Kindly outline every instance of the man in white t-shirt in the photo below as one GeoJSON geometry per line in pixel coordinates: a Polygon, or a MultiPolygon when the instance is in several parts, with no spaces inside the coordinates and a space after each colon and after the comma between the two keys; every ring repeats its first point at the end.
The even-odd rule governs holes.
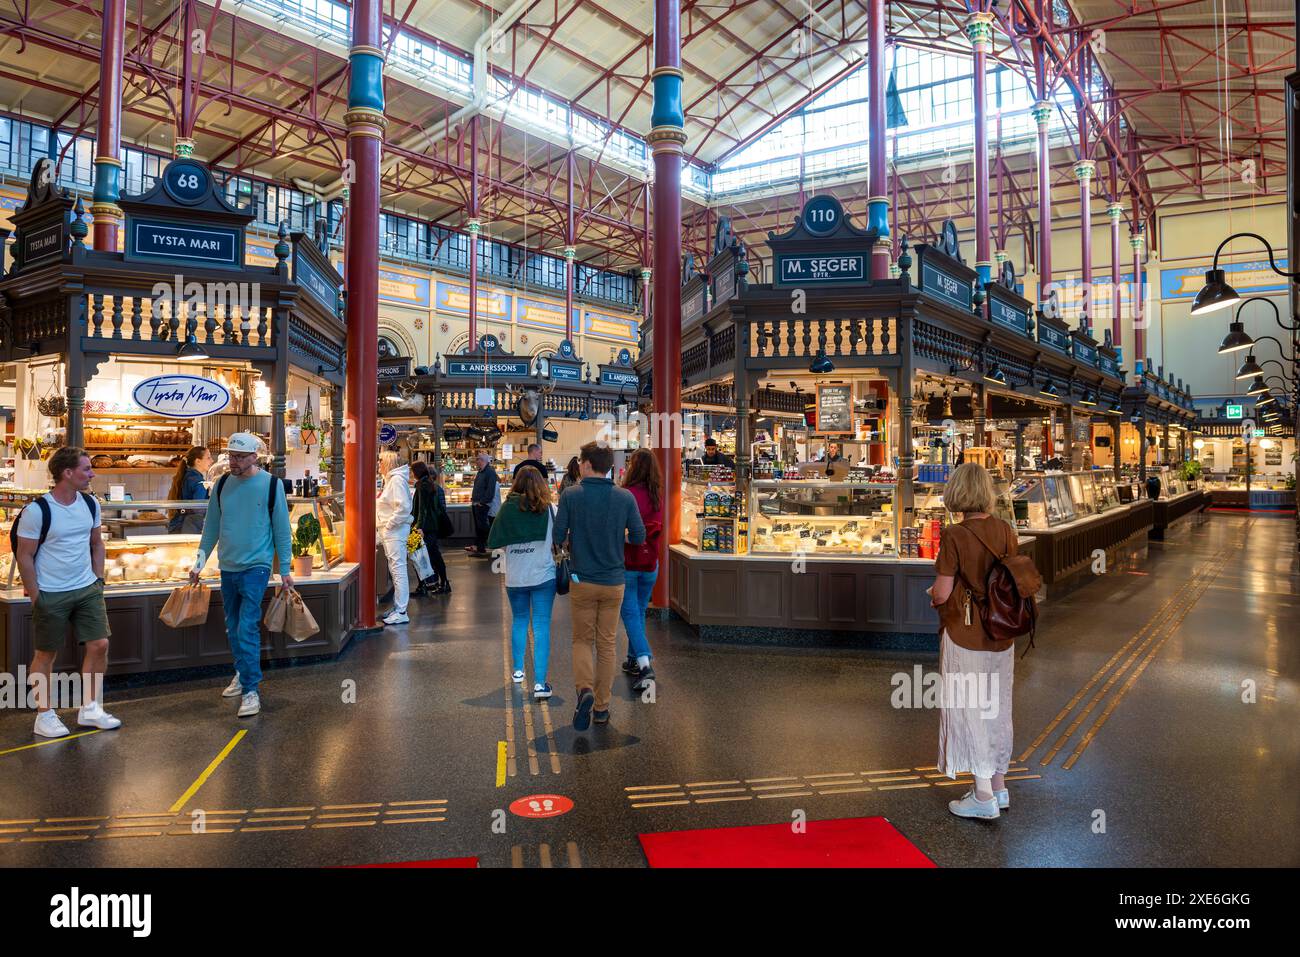
{"type": "Polygon", "coordinates": [[[89,456],[81,448],[67,447],[56,450],[47,462],[54,484],[50,492],[25,507],[17,522],[16,560],[25,591],[32,602],[32,629],[35,651],[31,668],[31,681],[36,684],[37,715],[34,734],[57,739],[70,733],[51,706],[50,691],[53,662],[66,643],[69,627],[85,651],[81,669],[82,701],[77,718],[77,725],[105,730],[120,727],[121,721],[102,709],[101,694],[108,653],[110,632],[103,593],[105,548],[100,532],[100,510],[97,502],[87,491],[94,476],[89,456]]]}

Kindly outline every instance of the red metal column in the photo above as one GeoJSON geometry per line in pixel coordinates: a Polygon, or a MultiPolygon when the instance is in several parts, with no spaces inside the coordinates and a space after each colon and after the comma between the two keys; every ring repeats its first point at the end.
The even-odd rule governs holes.
{"type": "MultiPolygon", "coordinates": [[[[1122,347],[1122,304],[1121,285],[1122,281],[1121,264],[1122,247],[1120,230],[1123,214],[1123,205],[1116,201],[1108,203],[1107,209],[1111,230],[1111,321],[1112,345],[1119,351],[1122,347]]],[[[1111,171],[1111,196],[1116,197],[1116,181],[1115,166],[1112,160],[1111,171]]]]}
{"type": "Polygon", "coordinates": [[[378,269],[381,152],[385,128],[380,21],[380,0],[354,0],[347,113],[348,148],[355,180],[350,184],[346,239],[345,277],[347,293],[347,328],[345,466],[346,556],[359,565],[357,627],[364,629],[375,628],[376,598],[375,594],[377,409],[378,269]]]}
{"type": "Polygon", "coordinates": [[[888,219],[889,201],[887,196],[886,135],[887,123],[886,100],[885,42],[886,33],[885,0],[867,0],[868,26],[868,137],[869,161],[868,227],[875,230],[877,237],[871,261],[871,278],[876,279],[889,278],[892,246],[889,234],[888,219]]]}
{"type": "Polygon", "coordinates": [[[195,120],[195,109],[199,85],[194,72],[194,46],[197,17],[196,0],[180,0],[183,5],[181,49],[182,63],[182,81],[180,97],[177,135],[174,144],[174,155],[179,158],[193,155],[195,146],[193,135],[195,120]]]}
{"type": "Polygon", "coordinates": [[[679,0],[655,0],[654,68],[654,105],[648,139],[654,155],[654,237],[655,262],[653,277],[653,405],[659,424],[660,445],[655,449],[664,477],[666,528],[661,540],[659,570],[652,597],[655,607],[668,607],[670,546],[680,541],[682,476],[681,417],[681,183],[682,152],[686,140],[681,93],[682,84],[679,0]]]}
{"type": "Polygon", "coordinates": [[[967,19],[966,28],[973,50],[974,140],[974,188],[976,259],[975,266],[981,285],[990,282],[992,262],[990,251],[989,197],[989,161],[987,130],[987,97],[986,88],[987,56],[991,52],[994,17],[988,10],[987,0],[980,0],[980,10],[967,19]]]}
{"type": "Polygon", "coordinates": [[[116,251],[118,223],[122,215],[116,203],[120,192],[122,162],[120,158],[120,131],[124,66],[125,0],[104,0],[102,28],[101,65],[99,85],[97,141],[96,147],[94,196],[91,208],[93,220],[93,248],[102,251],[116,251]]]}
{"type": "Polygon", "coordinates": [[[1133,251],[1133,262],[1134,278],[1133,283],[1134,369],[1140,374],[1144,366],[1145,334],[1146,317],[1144,300],[1142,263],[1144,238],[1140,231],[1136,217],[1130,236],[1130,245],[1133,251]]]}
{"type": "MultiPolygon", "coordinates": [[[[1078,161],[1074,164],[1074,173],[1080,186],[1080,221],[1081,277],[1085,298],[1085,306],[1080,319],[1080,327],[1087,335],[1092,324],[1093,299],[1091,249],[1092,235],[1091,200],[1091,183],[1097,164],[1089,158],[1091,150],[1086,101],[1081,101],[1078,118],[1080,152],[1078,161]]],[[[1079,55],[1081,82],[1085,91],[1089,89],[1089,62],[1087,48],[1082,48],[1079,55]]]]}
{"type": "Polygon", "coordinates": [[[567,155],[567,197],[564,257],[565,261],[565,338],[572,342],[574,333],[573,321],[575,273],[574,261],[576,253],[576,237],[573,194],[575,155],[571,149],[567,155]]]}
{"type": "MultiPolygon", "coordinates": [[[[1038,299],[1040,303],[1046,301],[1052,285],[1051,214],[1051,161],[1048,125],[1054,107],[1048,98],[1047,66],[1044,40],[1038,36],[1032,42],[1037,99],[1031,111],[1037,126],[1038,154],[1038,225],[1039,243],[1037,268],[1039,283],[1038,299]]],[[[1036,14],[1041,22],[1046,15],[1046,0],[1036,0],[1036,14]]]]}
{"type": "Polygon", "coordinates": [[[478,113],[470,118],[470,218],[466,226],[470,237],[469,262],[469,301],[468,332],[469,338],[467,352],[475,352],[478,347],[477,318],[478,306],[478,239],[481,228],[481,222],[479,218],[478,147],[478,113]]]}

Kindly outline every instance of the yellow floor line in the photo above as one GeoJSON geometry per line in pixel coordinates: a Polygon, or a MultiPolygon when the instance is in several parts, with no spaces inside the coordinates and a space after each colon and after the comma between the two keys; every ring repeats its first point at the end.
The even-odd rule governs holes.
{"type": "Polygon", "coordinates": [[[444,817],[417,817],[413,818],[385,819],[383,824],[401,824],[431,822],[442,822],[447,819],[444,817]]]}
{"type": "Polygon", "coordinates": [[[758,791],[802,789],[806,786],[801,783],[795,783],[793,784],[772,784],[756,785],[752,786],[752,790],[758,791]]]}
{"type": "Polygon", "coordinates": [[[283,831],[301,830],[306,829],[307,825],[281,825],[253,827],[245,826],[240,828],[240,832],[283,831]]]}
{"type": "Polygon", "coordinates": [[[745,779],[745,783],[750,784],[785,781],[795,781],[799,779],[793,777],[764,777],[766,778],[745,779]]]}
{"type": "Polygon", "coordinates": [[[446,812],[447,808],[434,806],[433,807],[410,808],[398,810],[388,810],[384,813],[389,816],[411,815],[446,812]]]}
{"type": "Polygon", "coordinates": [[[174,816],[174,812],[124,812],[114,815],[115,818],[122,819],[149,818],[168,818],[174,816]]]}
{"type": "Polygon", "coordinates": [[[35,824],[40,822],[40,819],[11,819],[9,820],[0,820],[0,825],[20,825],[35,824]]]}
{"type": "Polygon", "coordinates": [[[811,796],[815,792],[807,791],[797,791],[788,793],[767,793],[756,795],[760,799],[773,799],[788,798],[802,796],[811,796]]]}
{"type": "Polygon", "coordinates": [[[742,796],[720,797],[697,798],[695,802],[699,804],[708,803],[730,802],[737,801],[745,801],[754,799],[754,795],[740,795],[742,796]]]}
{"type": "Polygon", "coordinates": [[[818,792],[821,794],[835,794],[852,793],[869,792],[874,788],[863,786],[865,787],[843,787],[824,789],[818,792]]]}
{"type": "Polygon", "coordinates": [[[357,827],[368,826],[372,826],[378,822],[371,820],[369,821],[361,821],[347,822],[337,821],[325,823],[316,823],[311,826],[316,829],[327,828],[357,827]]]}
{"type": "Polygon", "coordinates": [[[684,786],[687,788],[697,788],[721,786],[736,785],[742,783],[737,780],[724,780],[722,781],[689,782],[684,786]]]}
{"type": "Polygon", "coordinates": [[[641,803],[635,803],[630,806],[633,808],[645,808],[684,805],[689,805],[691,802],[687,800],[677,800],[675,801],[641,803]]]}
{"type": "Polygon", "coordinates": [[[582,868],[581,858],[575,841],[569,841],[566,846],[568,861],[568,866],[572,868],[582,868]]]}
{"type": "Polygon", "coordinates": [[[916,780],[920,780],[920,775],[901,775],[903,776],[885,777],[874,777],[869,779],[871,783],[875,784],[880,783],[889,783],[903,781],[916,780]]]}
{"type": "Polygon", "coordinates": [[[344,819],[367,817],[377,817],[380,811],[365,811],[363,812],[340,813],[324,814],[318,814],[318,820],[344,819]]]}
{"type": "Polygon", "coordinates": [[[448,799],[430,799],[426,800],[401,801],[388,802],[387,806],[392,807],[400,807],[424,805],[439,804],[446,804],[448,799]]]}
{"type": "Polygon", "coordinates": [[[377,802],[375,803],[352,804],[336,805],[325,805],[321,807],[321,811],[340,811],[370,809],[376,809],[382,807],[381,803],[377,802]]]}
{"type": "Polygon", "coordinates": [[[315,806],[298,806],[296,807],[262,808],[255,808],[252,813],[257,814],[290,813],[309,812],[315,811],[315,806]]]}
{"type": "MultiPolygon", "coordinates": [[[[83,822],[103,821],[108,820],[108,816],[82,816],[78,817],[46,818],[44,823],[53,824],[83,822]]],[[[0,822],[1,823],[11,823],[9,822],[0,822]]]]}
{"type": "Polygon", "coordinates": [[[650,794],[627,795],[628,799],[634,801],[648,799],[677,798],[683,798],[687,796],[686,791],[673,791],[671,792],[657,792],[650,794]]]}
{"type": "MultiPolygon", "coordinates": [[[[877,790],[882,790],[909,789],[914,788],[929,787],[929,784],[922,782],[923,783],[905,784],[882,785],[877,790]]],[[[952,782],[956,783],[960,782],[952,782]]]]}
{"type": "Polygon", "coordinates": [[[53,832],[61,832],[91,830],[97,829],[99,825],[91,824],[93,825],[73,825],[32,827],[32,833],[53,832]]]}
{"type": "Polygon", "coordinates": [[[825,778],[848,777],[856,777],[856,772],[837,772],[831,773],[808,774],[803,776],[805,780],[811,780],[825,778]]]}
{"type": "Polygon", "coordinates": [[[138,837],[151,837],[162,836],[164,832],[160,830],[153,831],[128,831],[106,832],[95,834],[95,839],[127,838],[138,837]]]}
{"type": "Polygon", "coordinates": [[[178,813],[194,795],[243,738],[247,734],[247,730],[239,730],[181,797],[168,809],[173,813],[178,813]]]}
{"type": "MultiPolygon", "coordinates": [[[[278,816],[250,817],[247,823],[251,824],[268,823],[274,823],[298,821],[306,821],[310,820],[310,815],[292,815],[290,816],[278,816]]],[[[224,823],[232,823],[230,822],[221,822],[224,823]]]]}
{"type": "Polygon", "coordinates": [[[912,770],[909,768],[903,768],[899,769],[893,769],[873,771],[866,771],[860,773],[865,777],[878,777],[888,775],[908,774],[912,770]]]}
{"type": "Polygon", "coordinates": [[[188,830],[182,831],[171,831],[165,832],[169,835],[174,836],[196,835],[205,834],[234,833],[235,828],[219,828],[207,827],[203,830],[199,831],[188,830]]]}
{"type": "Polygon", "coordinates": [[[497,755],[495,781],[495,786],[499,788],[504,786],[506,782],[507,756],[507,741],[499,741],[497,745],[497,755]]]}
{"type": "Polygon", "coordinates": [[[682,785],[672,784],[667,784],[663,785],[657,785],[637,786],[625,787],[624,790],[629,792],[640,791],[663,790],[674,790],[680,788],[682,785]]]}
{"type": "Polygon", "coordinates": [[[67,836],[26,837],[21,839],[21,842],[54,842],[71,841],[88,840],[91,835],[85,834],[83,835],[67,836]]]}
{"type": "Polygon", "coordinates": [[[58,738],[34,743],[4,750],[0,750],[0,756],[2,756],[44,746],[63,743],[78,738],[89,735],[101,733],[104,729],[97,729],[93,730],[71,734],[58,738]]]}
{"type": "Polygon", "coordinates": [[[734,788],[721,788],[701,790],[694,790],[691,792],[692,796],[702,796],[724,794],[744,792],[746,789],[742,787],[734,788]]]}

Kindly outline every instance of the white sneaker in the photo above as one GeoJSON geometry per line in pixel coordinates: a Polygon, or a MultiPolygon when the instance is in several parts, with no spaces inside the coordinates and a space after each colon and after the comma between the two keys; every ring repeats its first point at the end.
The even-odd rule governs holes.
{"type": "Polygon", "coordinates": [[[986,801],[982,801],[976,798],[975,792],[972,788],[959,800],[950,801],[949,806],[951,813],[964,818],[997,819],[1000,815],[997,799],[992,797],[986,801]]]}
{"type": "Polygon", "coordinates": [[[525,672],[521,670],[517,670],[512,673],[512,682],[517,684],[525,682],[525,672]]]}
{"type": "Polygon", "coordinates": [[[386,625],[396,625],[409,623],[409,616],[404,613],[394,611],[381,620],[386,625]]]}
{"type": "Polygon", "coordinates": [[[535,683],[533,691],[533,697],[538,700],[549,699],[552,695],[552,686],[548,683],[535,683]]]}
{"type": "Polygon", "coordinates": [[[97,728],[103,730],[115,729],[121,726],[121,721],[103,709],[102,704],[93,701],[91,705],[80,708],[78,712],[77,722],[79,726],[97,728]]]}
{"type": "Polygon", "coordinates": [[[1009,809],[1010,804],[1009,799],[1009,789],[1004,788],[1000,790],[996,790],[994,794],[1000,810],[1004,810],[1009,809]]]}
{"type": "Polygon", "coordinates": [[[236,672],[231,682],[222,692],[222,697],[231,697],[242,696],[243,692],[240,675],[236,672]]]}
{"type": "Polygon", "coordinates": [[[50,738],[57,738],[69,735],[69,730],[62,722],[55,711],[51,709],[37,714],[34,727],[34,733],[39,736],[50,738]]]}
{"type": "Polygon", "coordinates": [[[237,713],[239,717],[244,717],[256,715],[260,712],[260,697],[258,692],[255,691],[246,693],[242,697],[241,704],[237,713]]]}

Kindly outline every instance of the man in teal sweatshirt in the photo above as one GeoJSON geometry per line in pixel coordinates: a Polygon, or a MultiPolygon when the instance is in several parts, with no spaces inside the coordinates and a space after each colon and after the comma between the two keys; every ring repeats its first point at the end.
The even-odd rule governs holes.
{"type": "Polygon", "coordinates": [[[218,480],[209,499],[200,545],[189,579],[195,584],[214,546],[218,546],[222,596],[228,636],[236,669],[232,682],[222,693],[224,697],[241,696],[239,717],[253,716],[260,711],[261,649],[260,629],[261,605],[271,575],[273,562],[277,563],[282,584],[291,590],[293,582],[290,572],[291,534],[287,502],[281,481],[258,467],[257,457],[262,442],[249,432],[232,434],[226,449],[230,466],[229,473],[218,480]]]}

